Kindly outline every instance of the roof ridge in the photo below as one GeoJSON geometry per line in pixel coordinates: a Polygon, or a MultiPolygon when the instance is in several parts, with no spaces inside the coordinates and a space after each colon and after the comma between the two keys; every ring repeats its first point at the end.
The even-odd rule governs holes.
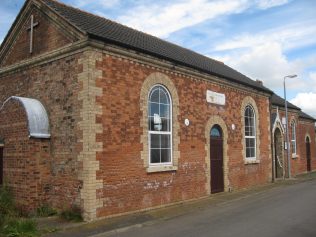
{"type": "Polygon", "coordinates": [[[232,82],[241,84],[260,90],[267,92],[271,94],[271,90],[247,76],[232,68],[224,63],[198,52],[193,50],[150,34],[133,28],[103,16],[97,15],[66,4],[56,0],[40,0],[72,25],[74,26],[90,37],[102,41],[107,41],[110,43],[118,45],[128,49],[131,49],[166,60],[177,65],[180,65],[204,72],[211,75],[217,76],[232,82]]]}
{"type": "MultiPolygon", "coordinates": [[[[101,16],[87,11],[81,9],[64,3],[59,0],[42,0],[45,1],[49,1],[54,2],[65,7],[71,8],[75,10],[91,16],[101,18],[99,19],[105,20],[111,22],[115,24],[118,24],[125,27],[140,33],[142,34],[146,34],[147,36],[155,38],[158,40],[163,41],[167,43],[191,52],[195,54],[197,54],[213,61],[213,62],[217,62],[225,65],[226,66],[227,66],[224,62],[217,60],[202,54],[197,52],[193,50],[177,44],[158,37],[158,36],[153,35],[140,30],[124,24],[120,22],[101,16]]],[[[241,74],[243,73],[241,73],[234,69],[237,72],[241,74]]]]}

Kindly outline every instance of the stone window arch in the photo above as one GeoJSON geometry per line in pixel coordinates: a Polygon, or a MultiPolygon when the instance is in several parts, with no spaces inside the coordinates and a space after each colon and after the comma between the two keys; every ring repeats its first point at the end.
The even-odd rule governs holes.
{"type": "Polygon", "coordinates": [[[255,101],[252,97],[248,96],[243,99],[241,108],[242,136],[243,155],[245,164],[254,163],[260,163],[260,144],[259,115],[258,108],[255,101]]]}
{"type": "MultiPolygon", "coordinates": [[[[141,152],[141,158],[148,173],[149,172],[157,172],[177,170],[178,166],[178,161],[180,154],[178,147],[180,139],[179,136],[179,124],[178,120],[179,110],[179,100],[176,88],[175,86],[168,76],[162,73],[157,72],[149,75],[143,83],[140,95],[140,107],[142,114],[140,125],[142,128],[141,143],[143,144],[143,148],[141,152]],[[157,90],[165,95],[169,100],[169,123],[165,122],[166,126],[170,125],[169,131],[155,131],[155,128],[160,129],[159,121],[164,119],[158,108],[158,113],[152,113],[151,108],[152,99],[153,92],[157,91],[157,90]],[[152,159],[152,148],[158,148],[150,146],[153,139],[152,134],[169,136],[170,140],[170,160],[162,160],[158,161],[152,159]],[[156,125],[154,122],[156,115],[156,125]]],[[[167,103],[156,103],[159,105],[168,107],[167,103]]],[[[160,125],[164,127],[164,124],[160,125]]],[[[161,152],[160,154],[160,159],[161,159],[161,152]]]]}

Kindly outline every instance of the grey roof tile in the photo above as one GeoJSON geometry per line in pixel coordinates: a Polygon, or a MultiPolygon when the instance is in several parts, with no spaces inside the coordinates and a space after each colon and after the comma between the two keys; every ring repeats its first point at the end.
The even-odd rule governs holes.
{"type": "Polygon", "coordinates": [[[300,111],[299,117],[311,120],[316,121],[316,119],[313,117],[309,115],[302,111],[300,111]]]}
{"type": "MultiPolygon", "coordinates": [[[[272,105],[276,105],[277,106],[282,107],[286,106],[283,104],[285,104],[285,100],[279,96],[275,94],[274,93],[271,97],[271,101],[272,105]]],[[[288,108],[299,110],[301,110],[300,108],[287,101],[287,104],[288,108]]]]}
{"type": "Polygon", "coordinates": [[[91,37],[113,44],[132,49],[163,59],[210,74],[217,76],[222,77],[234,82],[249,86],[256,89],[270,93],[273,93],[268,88],[233,69],[223,63],[217,61],[197,53],[193,51],[179,46],[158,38],[104,18],[91,14],[53,0],[41,0],[44,2],[72,24],[91,37]]]}

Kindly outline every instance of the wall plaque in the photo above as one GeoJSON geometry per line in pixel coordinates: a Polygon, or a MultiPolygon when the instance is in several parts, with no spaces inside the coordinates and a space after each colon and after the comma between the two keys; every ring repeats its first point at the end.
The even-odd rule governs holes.
{"type": "Polygon", "coordinates": [[[225,105],[225,94],[218,93],[213,91],[207,90],[206,95],[206,99],[208,103],[211,103],[219,105],[225,105]]]}

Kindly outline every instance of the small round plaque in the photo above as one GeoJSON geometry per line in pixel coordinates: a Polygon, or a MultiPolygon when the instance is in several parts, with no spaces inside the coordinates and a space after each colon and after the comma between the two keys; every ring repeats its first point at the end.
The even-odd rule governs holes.
{"type": "Polygon", "coordinates": [[[235,130],[236,126],[235,128],[235,124],[232,124],[231,126],[232,130],[235,130]]]}
{"type": "Polygon", "coordinates": [[[186,126],[189,126],[190,122],[189,119],[185,119],[184,123],[185,123],[186,126]]]}

